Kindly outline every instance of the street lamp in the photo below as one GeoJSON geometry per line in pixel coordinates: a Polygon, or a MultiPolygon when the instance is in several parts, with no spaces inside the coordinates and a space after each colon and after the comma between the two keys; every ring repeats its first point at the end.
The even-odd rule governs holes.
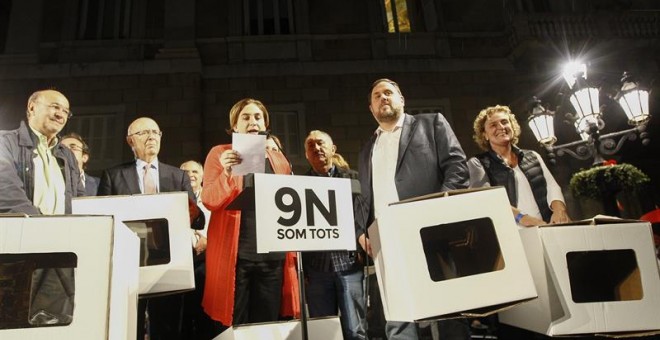
{"type": "Polygon", "coordinates": [[[650,117],[648,101],[648,91],[640,87],[634,78],[628,72],[624,73],[622,80],[622,88],[615,98],[621,106],[626,115],[632,128],[601,135],[600,131],[606,126],[602,118],[602,108],[599,103],[599,89],[588,84],[587,79],[587,72],[585,64],[569,64],[565,70],[563,75],[571,91],[569,100],[576,114],[567,113],[566,115],[573,124],[581,140],[555,146],[557,139],[554,133],[554,120],[555,112],[546,109],[542,106],[541,101],[534,97],[528,122],[538,142],[546,149],[551,163],[555,164],[555,154],[561,156],[568,154],[577,159],[585,160],[593,157],[593,165],[601,165],[604,160],[603,155],[611,155],[616,154],[627,140],[635,140],[639,134],[643,145],[648,145],[650,141],[646,129],[650,117]]]}

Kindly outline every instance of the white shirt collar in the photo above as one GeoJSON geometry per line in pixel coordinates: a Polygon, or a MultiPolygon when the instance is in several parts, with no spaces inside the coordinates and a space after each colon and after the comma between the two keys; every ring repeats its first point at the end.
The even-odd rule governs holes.
{"type": "Polygon", "coordinates": [[[402,113],[399,118],[393,129],[390,131],[388,131],[379,126],[376,130],[374,134],[378,135],[382,132],[393,132],[397,130],[398,129],[402,128],[405,118],[406,114],[404,113],[402,113]]]}
{"type": "MultiPolygon", "coordinates": [[[[144,169],[144,166],[148,164],[148,163],[140,159],[136,159],[136,168],[140,169],[140,170],[144,169]]],[[[158,160],[156,157],[151,163],[152,168],[158,170],[159,164],[158,160]]]]}

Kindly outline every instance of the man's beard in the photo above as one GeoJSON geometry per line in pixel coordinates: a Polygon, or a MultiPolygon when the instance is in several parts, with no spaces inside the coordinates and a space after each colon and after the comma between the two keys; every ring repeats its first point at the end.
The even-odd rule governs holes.
{"type": "Polygon", "coordinates": [[[402,106],[395,107],[391,105],[390,106],[391,110],[387,111],[381,111],[378,116],[378,121],[384,123],[394,122],[398,120],[401,114],[402,114],[403,108],[402,106]]]}

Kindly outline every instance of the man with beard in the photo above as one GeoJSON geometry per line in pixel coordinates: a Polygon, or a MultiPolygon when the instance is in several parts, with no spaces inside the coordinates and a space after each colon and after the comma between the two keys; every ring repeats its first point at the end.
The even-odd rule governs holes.
{"type": "MultiPolygon", "coordinates": [[[[404,98],[397,83],[388,79],[380,79],[373,82],[369,98],[369,108],[379,126],[361,151],[360,156],[359,176],[368,217],[367,226],[377,219],[388,204],[401,200],[437,192],[467,188],[469,183],[469,174],[464,153],[454,133],[446,119],[440,113],[411,115],[404,113],[404,98]]],[[[388,339],[419,339],[415,323],[387,321],[386,332],[388,339]]],[[[470,339],[467,322],[448,320],[439,322],[441,339],[470,339]]],[[[371,250],[367,236],[363,234],[358,237],[361,246],[371,255],[371,250]]]]}
{"type": "MultiPolygon", "coordinates": [[[[193,229],[203,229],[205,221],[204,215],[197,206],[188,175],[181,169],[159,162],[158,157],[160,149],[161,138],[163,133],[156,122],[152,118],[142,117],[132,122],[128,128],[126,140],[134,154],[135,160],[104,171],[101,180],[98,191],[98,196],[114,195],[152,194],[162,192],[187,192],[190,200],[189,207],[191,219],[191,225],[193,229]]],[[[172,295],[147,299],[140,299],[138,303],[138,334],[137,339],[144,340],[144,332],[145,310],[148,310],[149,318],[150,339],[181,339],[180,319],[183,294],[172,295]]],[[[154,240],[159,237],[154,234],[154,240]]]]}
{"type": "MultiPolygon", "coordinates": [[[[339,312],[343,335],[344,339],[351,340],[366,339],[365,319],[366,311],[363,284],[364,275],[362,264],[357,251],[342,251],[306,252],[303,256],[304,271],[306,275],[307,283],[306,293],[310,317],[319,317],[335,315],[339,312]]],[[[305,141],[305,154],[311,168],[305,175],[314,176],[357,179],[357,173],[350,169],[346,161],[336,152],[337,148],[328,134],[322,131],[316,130],[310,132],[305,141]]],[[[355,223],[356,230],[363,230],[364,224],[362,201],[361,196],[356,195],[353,202],[355,223]]]]}

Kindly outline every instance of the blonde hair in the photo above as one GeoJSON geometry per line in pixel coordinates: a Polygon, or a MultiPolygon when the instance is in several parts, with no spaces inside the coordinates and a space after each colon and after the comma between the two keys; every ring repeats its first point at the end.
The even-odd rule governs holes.
{"type": "Polygon", "coordinates": [[[336,167],[344,169],[350,169],[350,165],[348,163],[339,153],[335,153],[332,158],[332,162],[336,167]]]}
{"type": "Polygon", "coordinates": [[[508,106],[496,105],[494,106],[488,107],[480,111],[473,124],[474,133],[473,138],[476,143],[482,150],[487,151],[491,150],[489,141],[484,136],[486,120],[493,114],[498,112],[502,112],[506,114],[511,124],[512,130],[513,130],[512,145],[517,145],[521,131],[520,125],[518,123],[515,116],[508,106]]]}
{"type": "Polygon", "coordinates": [[[267,138],[273,140],[274,142],[283,153],[284,150],[283,145],[281,141],[276,135],[272,134],[268,134],[267,138]]]}

